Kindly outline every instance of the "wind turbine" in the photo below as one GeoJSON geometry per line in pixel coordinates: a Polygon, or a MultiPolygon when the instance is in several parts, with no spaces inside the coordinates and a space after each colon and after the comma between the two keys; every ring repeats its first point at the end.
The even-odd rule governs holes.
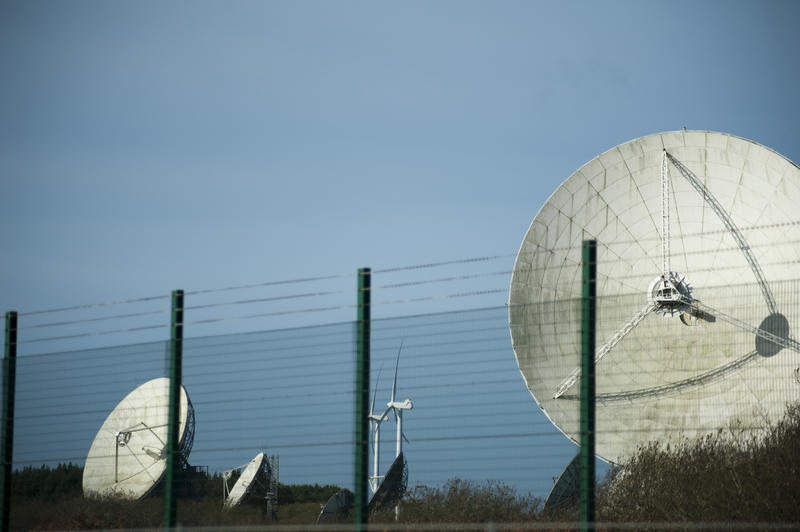
{"type": "Polygon", "coordinates": [[[396,427],[396,457],[402,453],[402,440],[408,441],[402,430],[402,414],[403,410],[409,410],[413,408],[412,401],[408,398],[401,402],[396,401],[397,376],[398,372],[400,353],[403,344],[401,340],[401,345],[397,357],[393,383],[390,400],[387,404],[387,412],[391,409],[395,415],[396,427]]]}
{"type": "Polygon", "coordinates": [[[390,409],[388,408],[379,415],[375,414],[374,408],[378,384],[382,370],[382,365],[378,373],[378,378],[374,388],[368,418],[371,424],[373,451],[373,474],[369,477],[370,485],[373,495],[377,490],[378,486],[384,477],[379,474],[380,452],[380,431],[380,424],[388,419],[387,415],[390,409]]]}
{"type": "MultiPolygon", "coordinates": [[[[412,401],[407,398],[401,402],[396,400],[397,380],[400,354],[403,346],[402,341],[398,352],[390,399],[385,410],[376,414],[374,409],[377,390],[377,382],[374,390],[368,417],[372,427],[373,461],[373,472],[370,478],[370,485],[373,496],[377,491],[384,477],[380,472],[380,424],[388,420],[390,410],[394,413],[396,425],[396,459],[402,452],[402,440],[408,441],[402,429],[402,411],[413,409],[412,401]]],[[[377,377],[379,381],[382,370],[382,366],[377,377]]]]}

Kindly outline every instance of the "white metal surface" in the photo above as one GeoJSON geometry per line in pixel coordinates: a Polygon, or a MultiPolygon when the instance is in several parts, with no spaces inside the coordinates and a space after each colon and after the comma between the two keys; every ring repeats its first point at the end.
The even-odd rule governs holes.
{"type": "Polygon", "coordinates": [[[555,425],[577,444],[579,403],[575,389],[557,392],[580,364],[581,243],[585,238],[598,240],[597,349],[610,345],[597,365],[596,452],[606,460],[619,461],[647,441],[701,436],[729,426],[759,427],[782,416],[787,403],[800,399],[800,388],[792,378],[800,362],[795,343],[800,325],[800,298],[795,294],[800,276],[800,168],[777,153],[752,141],[722,133],[699,131],[675,131],[639,138],[614,148],[592,159],[561,184],[535,217],[523,241],[513,273],[508,304],[512,344],[524,380],[540,407],[555,425]],[[657,292],[666,267],[675,289],[668,294],[657,292]],[[758,335],[754,333],[776,315],[783,328],[758,335]],[[759,351],[772,338],[775,350],[759,351]],[[642,315],[641,310],[651,303],[657,308],[642,315]]]}
{"type": "MultiPolygon", "coordinates": [[[[103,496],[114,495],[137,500],[146,495],[163,476],[166,466],[166,452],[169,394],[169,378],[158,378],[142,384],[125,397],[108,416],[98,432],[92,444],[85,463],[82,482],[85,495],[103,496]]],[[[179,432],[179,447],[187,435],[193,432],[193,427],[187,427],[187,421],[193,422],[194,417],[186,391],[182,386],[180,401],[179,432]]]]}

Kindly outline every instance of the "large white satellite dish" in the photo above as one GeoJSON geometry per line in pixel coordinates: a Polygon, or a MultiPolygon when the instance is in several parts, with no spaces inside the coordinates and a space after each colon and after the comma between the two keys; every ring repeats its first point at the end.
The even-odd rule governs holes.
{"type": "Polygon", "coordinates": [[[729,426],[756,429],[783,416],[787,404],[800,398],[800,388],[793,376],[800,363],[800,345],[796,341],[800,323],[800,298],[795,296],[800,269],[800,168],[779,154],[752,141],[722,133],[684,130],[647,136],[622,144],[592,159],[562,183],[536,215],[524,239],[515,264],[509,296],[509,319],[512,342],[520,371],[535,400],[556,427],[577,444],[579,437],[581,246],[583,239],[597,239],[596,450],[599,457],[616,462],[631,454],[645,441],[700,437],[729,426]]]}
{"type": "MultiPolygon", "coordinates": [[[[98,432],[91,446],[84,468],[82,485],[85,495],[106,496],[115,495],[136,500],[146,495],[162,477],[166,468],[166,461],[170,378],[157,378],[140,385],[124,398],[109,415],[98,432]]],[[[194,410],[185,389],[181,386],[179,425],[179,444],[178,455],[181,461],[185,462],[191,450],[194,434],[194,410]]]]}

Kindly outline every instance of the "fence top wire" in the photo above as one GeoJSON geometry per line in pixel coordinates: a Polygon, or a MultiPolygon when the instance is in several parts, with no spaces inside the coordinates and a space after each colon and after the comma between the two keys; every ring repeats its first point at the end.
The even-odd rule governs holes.
{"type": "MultiPolygon", "coordinates": [[[[216,288],[189,290],[184,293],[189,296],[211,294],[250,289],[272,287],[349,278],[356,277],[357,273],[344,273],[235,285],[216,288]]],[[[483,263],[514,258],[517,253],[482,256],[385,268],[372,270],[372,274],[376,275],[405,272],[450,266],[483,263]]],[[[82,311],[129,304],[168,300],[170,295],[153,295],[137,298],[116,300],[22,312],[17,314],[22,317],[56,313],[82,311]]],[[[495,272],[463,275],[456,275],[434,279],[415,280],[374,286],[372,290],[402,288],[443,282],[462,281],[489,276],[509,275],[510,271],[495,272]]],[[[344,292],[340,290],[308,292],[281,296],[196,305],[187,309],[213,308],[230,305],[256,303],[275,300],[330,295],[344,292]]],[[[72,320],[24,326],[19,329],[62,326],[95,321],[129,318],[162,313],[167,311],[160,310],[72,320]]],[[[759,225],[739,228],[744,232],[777,227],[791,227],[800,225],[799,220],[775,224],[759,225]]],[[[547,252],[563,256],[564,261],[575,261],[567,256],[570,248],[555,248],[535,250],[529,253],[547,252]]],[[[706,236],[717,233],[725,233],[725,229],[687,234],[683,236],[706,236]]],[[[414,298],[387,302],[382,304],[393,304],[423,301],[427,299],[414,298]]],[[[462,297],[461,294],[433,296],[427,300],[462,297]]],[[[625,257],[613,257],[606,262],[617,262],[625,257]]],[[[786,243],[800,245],[800,240],[786,243]]],[[[653,242],[658,241],[658,236],[654,235],[653,242]]],[[[635,241],[640,244],[648,239],[635,241]]],[[[617,246],[625,242],[614,242],[617,246]]],[[[119,330],[123,332],[128,332],[127,328],[119,330]]],[[[520,255],[528,252],[520,250],[520,255]]],[[[756,248],[764,245],[754,244],[756,248]]],[[[736,248],[731,244],[731,251],[736,248]]]]}
{"type": "MultiPolygon", "coordinates": [[[[304,277],[298,278],[236,285],[214,288],[188,290],[183,293],[188,296],[193,295],[209,294],[249,289],[315,282],[356,277],[357,273],[342,273],[326,275],[304,277]]],[[[19,312],[19,317],[53,313],[86,310],[90,309],[128,304],[139,303],[169,299],[172,296],[163,294],[134,298],[97,302],[29,311],[19,312]]],[[[438,267],[489,261],[513,257],[513,254],[487,256],[456,259],[452,260],[371,270],[371,274],[377,274],[434,268],[438,267]]]]}
{"type": "MultiPolygon", "coordinates": [[[[19,339],[20,344],[39,344],[58,341],[89,342],[95,337],[168,329],[166,323],[147,323],[143,318],[168,315],[170,311],[166,303],[171,296],[162,295],[61,307],[22,313],[23,317],[43,316],[59,313],[73,313],[63,319],[29,322],[24,320],[20,331],[30,331],[19,339]],[[116,305],[159,302],[160,308],[145,308],[140,311],[109,313],[102,311],[116,305]],[[105,329],[94,324],[113,323],[118,326],[105,329]],[[45,330],[53,330],[52,334],[44,334],[45,330]]],[[[338,285],[313,290],[273,294],[221,301],[200,301],[183,307],[192,317],[184,320],[183,325],[204,325],[245,320],[285,317],[324,312],[347,311],[358,307],[348,296],[353,291],[338,285]],[[244,306],[262,306],[257,312],[239,313],[216,311],[225,307],[244,306]],[[299,306],[288,304],[294,301],[309,300],[319,304],[324,297],[333,298],[328,305],[299,306]]],[[[441,291],[437,294],[423,294],[371,302],[374,307],[429,302],[504,293],[507,289],[504,282],[502,287],[476,290],[459,290],[474,280],[510,276],[510,269],[499,271],[457,273],[434,278],[409,280],[372,285],[372,291],[412,289],[418,287],[448,283],[462,283],[460,287],[441,291]]],[[[220,288],[185,291],[186,296],[216,294],[237,290],[295,285],[301,283],[342,280],[355,277],[357,273],[309,277],[239,285],[220,288]]],[[[376,272],[405,272],[464,264],[478,264],[510,257],[512,255],[496,255],[382,269],[376,272]]],[[[343,316],[339,321],[346,321],[343,316]]]]}
{"type": "MultiPolygon", "coordinates": [[[[247,289],[277,286],[295,284],[318,281],[338,279],[355,276],[355,274],[335,274],[333,275],[310,277],[257,283],[242,285],[229,286],[220,288],[191,290],[183,292],[185,296],[216,293],[247,289]]],[[[28,316],[51,313],[85,310],[102,307],[114,306],[126,304],[139,303],[169,299],[171,295],[160,295],[154,296],[94,303],[24,312],[20,312],[18,316],[28,316]]]]}
{"type": "MultiPolygon", "coordinates": [[[[344,311],[357,308],[355,302],[341,300],[352,291],[341,287],[221,301],[202,302],[184,307],[185,311],[203,311],[192,315],[183,325],[204,325],[242,320],[285,317],[325,312],[344,311]],[[300,308],[265,308],[258,312],[231,314],[222,312],[212,315],[214,309],[245,305],[280,305],[291,301],[312,300],[317,302],[324,297],[339,297],[328,305],[312,305],[300,308]]],[[[449,275],[424,278],[401,279],[395,282],[374,283],[372,292],[397,291],[403,295],[393,298],[389,297],[371,301],[374,308],[440,302],[457,299],[482,297],[507,294],[510,289],[506,281],[499,286],[477,281],[495,278],[508,280],[512,273],[525,274],[527,269],[518,267],[514,269],[496,269],[491,271],[455,272],[449,275]],[[452,282],[453,288],[432,293],[424,287],[452,282]],[[416,287],[424,291],[414,293],[416,287]],[[409,289],[408,293],[402,294],[403,289],[409,289]]],[[[122,325],[124,320],[135,320],[169,313],[167,307],[136,312],[117,313],[110,315],[78,316],[73,319],[54,320],[44,323],[27,323],[24,319],[19,331],[51,329],[102,322],[117,322],[122,325]]],[[[71,331],[46,337],[33,338],[25,335],[18,340],[20,344],[82,339],[168,328],[166,324],[144,323],[140,321],[130,321],[123,325],[103,330],[87,327],[82,331],[71,331]]],[[[356,277],[357,273],[348,273],[307,277],[187,291],[185,296],[216,294],[239,290],[296,285],[304,283],[338,280],[356,277]]],[[[373,274],[379,275],[428,270],[435,268],[468,265],[487,264],[512,258],[516,254],[499,254],[371,270],[373,274]]],[[[148,302],[163,302],[169,299],[169,294],[71,306],[21,313],[22,317],[68,312],[87,311],[119,305],[148,302]]],[[[520,251],[518,255],[542,253],[551,254],[572,267],[578,267],[580,259],[570,255],[570,249],[555,247],[551,249],[541,248],[529,251],[520,251]]],[[[610,250],[610,255],[599,262],[598,279],[603,279],[603,264],[615,264],[630,262],[623,256],[617,256],[610,250]]],[[[628,288],[633,292],[638,291],[639,278],[632,277],[614,280],[619,284],[628,288]]],[[[791,227],[798,225],[800,221],[742,228],[743,231],[752,231],[777,225],[791,227]]],[[[800,240],[790,238],[784,245],[800,245],[800,240]]],[[[529,267],[530,271],[545,270],[549,265],[529,267]]],[[[717,271],[735,266],[717,265],[712,270],[717,271]]],[[[731,242],[729,249],[736,252],[737,247],[731,242]]],[[[687,251],[684,256],[697,252],[687,251]]],[[[506,298],[500,303],[508,303],[506,298]]]]}
{"type": "Polygon", "coordinates": [[[469,258],[459,259],[448,261],[434,262],[415,265],[389,268],[379,269],[371,271],[374,274],[384,274],[412,270],[427,269],[445,266],[482,262],[487,262],[502,259],[514,258],[515,254],[506,254],[502,255],[497,255],[469,258]]]}

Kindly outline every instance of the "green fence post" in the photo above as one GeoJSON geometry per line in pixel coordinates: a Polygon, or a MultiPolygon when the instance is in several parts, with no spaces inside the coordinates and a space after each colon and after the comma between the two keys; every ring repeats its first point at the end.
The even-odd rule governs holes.
{"type": "Polygon", "coordinates": [[[3,374],[3,384],[2,443],[2,475],[0,475],[0,490],[1,494],[0,499],[2,518],[2,531],[9,530],[10,518],[11,479],[13,456],[14,404],[15,398],[16,353],[17,339],[17,313],[9,310],[6,314],[5,337],[5,348],[3,374]]]}
{"type": "Polygon", "coordinates": [[[165,474],[164,529],[169,530],[175,527],[176,515],[175,487],[174,486],[179,427],[182,372],[182,349],[184,314],[184,290],[174,290],[172,296],[171,331],[169,369],[170,384],[169,389],[169,403],[167,440],[166,470],[165,474]]]}
{"type": "Polygon", "coordinates": [[[369,427],[368,421],[370,370],[370,315],[371,293],[371,269],[362,267],[358,272],[358,308],[356,348],[357,352],[356,373],[355,467],[354,504],[354,530],[365,530],[368,520],[367,504],[369,443],[368,431],[369,427]]]}
{"type": "Polygon", "coordinates": [[[581,503],[580,518],[582,531],[594,530],[595,513],[595,356],[596,292],[596,240],[584,240],[582,248],[582,318],[581,322],[582,346],[580,419],[580,435],[581,444],[580,453],[580,493],[581,503]]]}

